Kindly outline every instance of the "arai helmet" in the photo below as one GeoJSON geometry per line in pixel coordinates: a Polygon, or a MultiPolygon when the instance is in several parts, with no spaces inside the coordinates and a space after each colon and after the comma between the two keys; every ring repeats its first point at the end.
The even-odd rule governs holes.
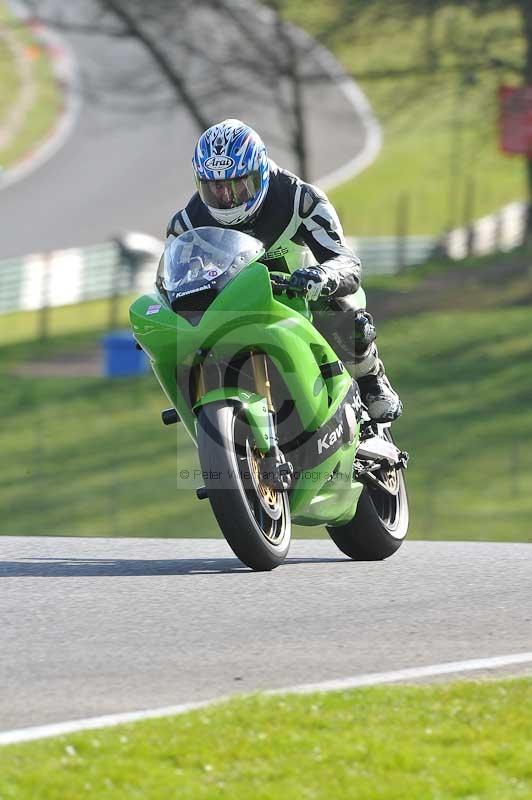
{"type": "Polygon", "coordinates": [[[265,145],[260,137],[253,129],[236,119],[227,119],[211,127],[204,132],[197,143],[193,159],[193,164],[198,193],[214,219],[225,226],[236,226],[253,217],[260,208],[265,198],[269,184],[269,164],[265,145]]]}

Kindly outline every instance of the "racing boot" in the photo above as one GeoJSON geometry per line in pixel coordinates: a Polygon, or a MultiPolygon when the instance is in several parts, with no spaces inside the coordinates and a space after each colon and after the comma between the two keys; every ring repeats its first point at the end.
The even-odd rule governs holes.
{"type": "Polygon", "coordinates": [[[316,304],[314,321],[317,328],[331,344],[338,355],[343,361],[348,371],[358,382],[362,400],[367,407],[371,418],[380,422],[389,422],[398,418],[402,412],[402,404],[397,394],[392,387],[387,377],[375,343],[376,331],[372,315],[368,312],[353,305],[353,295],[337,299],[333,298],[316,304]]]}
{"type": "Polygon", "coordinates": [[[370,417],[374,420],[381,423],[394,421],[401,415],[403,408],[400,398],[391,385],[385,373],[384,366],[378,355],[376,344],[373,342],[364,353],[358,355],[354,364],[347,365],[350,373],[356,379],[359,386],[362,400],[366,406],[370,417]]]}

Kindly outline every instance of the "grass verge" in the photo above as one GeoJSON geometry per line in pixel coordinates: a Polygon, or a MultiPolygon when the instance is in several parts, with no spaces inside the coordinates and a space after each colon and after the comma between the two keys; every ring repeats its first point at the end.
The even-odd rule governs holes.
{"type": "Polygon", "coordinates": [[[135,295],[125,295],[112,300],[108,299],[91,301],[41,310],[0,314],[0,359],[4,364],[9,355],[17,361],[21,358],[29,357],[34,352],[38,353],[54,354],[59,349],[76,347],[80,338],[85,334],[97,336],[104,333],[106,323],[110,324],[111,319],[116,313],[116,324],[128,326],[128,310],[135,295]],[[42,347],[35,343],[41,336],[45,328],[47,340],[42,347]],[[115,310],[111,309],[116,300],[115,310]]]}
{"type": "Polygon", "coordinates": [[[0,797],[21,800],[76,800],[84,798],[153,800],[215,798],[246,800],[355,798],[359,800],[396,800],[400,798],[451,800],[524,800],[532,795],[532,738],[528,735],[532,710],[532,680],[466,682],[435,686],[376,687],[341,693],[239,699],[181,716],[9,747],[0,749],[0,797]]]}
{"type": "MultiPolygon", "coordinates": [[[[17,162],[44,140],[53,127],[61,108],[61,94],[55,80],[51,61],[48,55],[26,26],[19,24],[18,20],[10,14],[4,5],[0,3],[0,29],[11,41],[21,53],[29,67],[29,77],[33,85],[34,97],[20,125],[16,127],[14,134],[0,149],[0,172],[17,162]]],[[[13,54],[3,39],[0,40],[0,126],[6,121],[9,110],[17,101],[21,87],[20,78],[13,54]]]]}
{"type": "Polygon", "coordinates": [[[357,235],[388,235],[397,232],[400,197],[407,198],[406,223],[408,234],[436,234],[493,211],[509,201],[526,198],[524,159],[506,156],[498,151],[496,90],[499,83],[516,81],[501,70],[470,70],[463,74],[453,68],[457,60],[445,45],[451,36],[455,48],[462,48],[461,61],[475,61],[482,41],[490,41],[490,55],[519,62],[525,50],[517,9],[484,11],[479,17],[473,10],[444,2],[437,4],[430,31],[422,10],[407,17],[387,3],[383,20],[383,2],[362,4],[363,10],[350,14],[345,3],[335,1],[325,4],[317,0],[288,0],[285,10],[289,18],[326,43],[349,72],[355,76],[371,103],[383,127],[384,143],[377,160],[361,174],[333,190],[330,195],[340,214],[347,233],[357,235]],[[429,74],[398,78],[391,75],[378,80],[361,77],[371,72],[423,67],[435,53],[440,53],[439,69],[429,74]]]}

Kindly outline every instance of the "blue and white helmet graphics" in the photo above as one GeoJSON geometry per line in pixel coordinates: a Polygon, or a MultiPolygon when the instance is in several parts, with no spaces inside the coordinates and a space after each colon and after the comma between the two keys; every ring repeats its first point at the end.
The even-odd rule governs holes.
{"type": "Polygon", "coordinates": [[[261,138],[253,129],[237,119],[227,119],[210,127],[201,135],[195,149],[193,160],[193,166],[200,196],[212,216],[220,223],[228,226],[239,225],[255,215],[265,199],[269,184],[269,165],[266,148],[261,138]],[[215,207],[214,203],[212,191],[201,191],[219,184],[210,182],[233,181],[250,176],[246,184],[250,191],[242,193],[243,202],[228,208],[215,207]]]}

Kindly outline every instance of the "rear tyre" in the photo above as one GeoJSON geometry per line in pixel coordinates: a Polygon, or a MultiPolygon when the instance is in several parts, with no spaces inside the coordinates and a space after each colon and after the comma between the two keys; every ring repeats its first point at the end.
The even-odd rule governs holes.
{"type": "MultiPolygon", "coordinates": [[[[363,561],[383,560],[394,554],[401,545],[407,535],[409,522],[409,511],[404,472],[400,470],[393,475],[390,470],[377,476],[381,479],[395,486],[398,493],[391,495],[379,488],[367,486],[362,491],[355,515],[350,522],[342,526],[327,526],[327,530],[332,539],[341,551],[354,560],[363,561]]],[[[389,441],[393,441],[389,429],[384,429],[383,436],[389,441]]]]}
{"type": "Polygon", "coordinates": [[[272,570],[283,562],[289,549],[291,534],[291,519],[287,492],[278,492],[263,483],[260,474],[260,453],[256,450],[250,428],[238,407],[221,402],[207,405],[200,410],[198,417],[198,451],[208,497],[215,516],[223,534],[236,556],[251,569],[258,571],[272,570]]]}

